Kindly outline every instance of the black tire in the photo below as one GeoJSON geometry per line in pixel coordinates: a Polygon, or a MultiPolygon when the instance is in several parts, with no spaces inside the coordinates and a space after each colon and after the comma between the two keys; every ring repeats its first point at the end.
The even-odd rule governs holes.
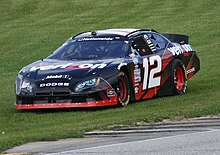
{"type": "Polygon", "coordinates": [[[187,82],[186,70],[184,65],[182,61],[178,59],[175,59],[173,62],[172,66],[171,77],[172,85],[173,95],[180,95],[184,94],[186,90],[187,82]]]}
{"type": "Polygon", "coordinates": [[[123,72],[122,71],[119,75],[119,77],[115,87],[116,92],[118,96],[118,100],[119,106],[127,106],[130,100],[130,87],[127,75],[123,72]]]}

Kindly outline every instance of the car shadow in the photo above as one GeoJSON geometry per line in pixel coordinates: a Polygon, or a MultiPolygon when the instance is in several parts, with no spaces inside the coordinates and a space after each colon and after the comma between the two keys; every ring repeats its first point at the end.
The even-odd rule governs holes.
{"type": "Polygon", "coordinates": [[[52,113],[67,112],[92,112],[106,110],[111,109],[120,108],[120,107],[116,105],[117,106],[113,106],[99,107],[95,107],[79,108],[69,108],[53,109],[33,109],[23,110],[19,110],[16,112],[27,113],[35,113],[39,114],[52,113]]]}

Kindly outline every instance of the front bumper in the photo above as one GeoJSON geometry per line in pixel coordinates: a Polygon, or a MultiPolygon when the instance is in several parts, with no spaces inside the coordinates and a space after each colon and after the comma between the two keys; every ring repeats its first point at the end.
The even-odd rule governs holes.
{"type": "Polygon", "coordinates": [[[47,109],[58,108],[67,108],[88,107],[93,107],[108,106],[112,106],[118,104],[118,97],[115,91],[112,87],[108,87],[107,89],[97,92],[90,93],[84,94],[73,94],[67,89],[47,89],[43,91],[38,92],[33,96],[21,96],[17,95],[16,98],[16,109],[44,109],[49,108],[47,109]]]}
{"type": "Polygon", "coordinates": [[[60,97],[54,96],[50,96],[27,98],[17,96],[16,109],[33,109],[60,108],[68,108],[87,107],[93,107],[108,106],[112,106],[118,104],[118,100],[117,95],[114,91],[109,97],[107,93],[101,92],[99,94],[93,94],[94,97],[95,95],[97,96],[94,98],[93,99],[91,95],[85,96],[70,96],[72,97],[64,96],[58,96],[60,97]]]}
{"type": "Polygon", "coordinates": [[[22,110],[29,109],[46,109],[63,108],[77,108],[90,107],[94,107],[111,106],[116,105],[118,104],[117,97],[115,97],[109,100],[97,101],[86,102],[70,103],[69,102],[65,103],[51,103],[35,104],[16,104],[16,109],[24,109],[22,110]]]}

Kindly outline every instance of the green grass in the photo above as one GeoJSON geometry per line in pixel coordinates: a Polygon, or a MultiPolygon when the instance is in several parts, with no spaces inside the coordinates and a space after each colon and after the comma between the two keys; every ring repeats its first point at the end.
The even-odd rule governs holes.
{"type": "Polygon", "coordinates": [[[42,140],[55,140],[60,138],[75,137],[82,137],[84,132],[96,129],[109,129],[116,126],[127,125],[136,125],[140,122],[151,123],[160,121],[164,119],[179,119],[200,116],[220,114],[220,66],[220,53],[219,49],[220,45],[220,4],[218,0],[206,0],[202,1],[198,0],[168,0],[164,1],[156,0],[134,0],[130,1],[124,0],[117,1],[107,0],[89,0],[85,1],[81,0],[52,1],[36,0],[0,0],[0,109],[0,152],[14,146],[22,144],[26,142],[42,140]],[[153,99],[133,104],[125,108],[113,108],[94,110],[81,110],[24,112],[16,110],[14,104],[15,99],[14,90],[14,82],[18,71],[23,67],[32,62],[47,56],[68,38],[76,33],[89,30],[105,29],[107,28],[152,28],[164,33],[182,33],[190,36],[190,42],[196,50],[201,62],[201,70],[193,79],[188,82],[187,93],[182,96],[168,97],[153,99]]]}

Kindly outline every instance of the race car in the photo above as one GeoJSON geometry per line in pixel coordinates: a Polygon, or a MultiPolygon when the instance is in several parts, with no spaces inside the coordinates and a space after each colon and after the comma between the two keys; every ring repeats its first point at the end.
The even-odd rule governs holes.
{"type": "Polygon", "coordinates": [[[148,29],[109,29],[80,33],[70,38],[61,46],[46,58],[35,62],[21,69],[16,79],[16,109],[33,109],[56,108],[94,107],[120,105],[125,106],[132,102],[157,97],[175,95],[180,95],[185,93],[188,80],[198,72],[200,68],[200,62],[193,47],[188,44],[189,37],[185,35],[175,34],[161,34],[154,30],[148,29]]]}

